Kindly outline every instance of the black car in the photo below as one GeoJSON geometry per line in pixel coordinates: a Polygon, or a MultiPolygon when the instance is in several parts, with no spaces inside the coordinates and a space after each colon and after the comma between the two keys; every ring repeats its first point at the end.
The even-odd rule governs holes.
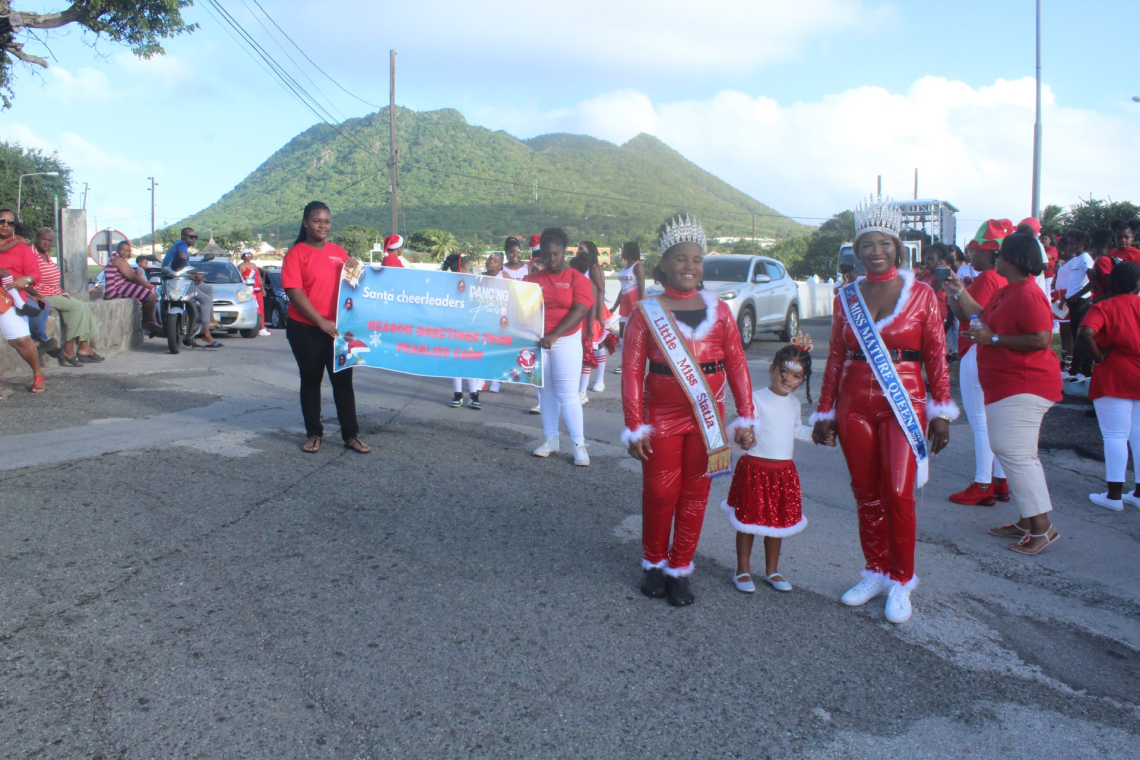
{"type": "Polygon", "coordinates": [[[267,269],[264,273],[263,283],[264,289],[264,310],[266,323],[273,328],[284,328],[286,324],[289,300],[282,285],[280,269],[267,269]]]}

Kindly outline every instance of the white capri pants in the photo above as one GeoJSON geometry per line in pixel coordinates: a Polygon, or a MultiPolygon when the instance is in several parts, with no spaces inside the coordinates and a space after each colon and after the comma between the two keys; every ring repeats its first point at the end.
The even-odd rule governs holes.
{"type": "Polygon", "coordinates": [[[1101,397],[1093,400],[1098,422],[1103,436],[1106,473],[1106,481],[1112,483],[1125,483],[1128,458],[1128,445],[1132,447],[1134,474],[1140,473],[1140,401],[1111,397],[1101,397]]]}
{"type": "Polygon", "coordinates": [[[557,340],[550,349],[542,349],[543,371],[543,386],[539,391],[539,396],[544,433],[546,437],[559,435],[559,417],[564,418],[572,441],[576,443],[584,440],[583,414],[579,392],[579,383],[582,367],[582,348],[581,335],[576,331],[557,340]]]}
{"type": "Polygon", "coordinates": [[[1032,517],[1052,511],[1051,501],[1042,465],[1038,457],[1038,443],[1043,416],[1054,403],[1034,394],[1018,394],[987,405],[985,409],[989,425],[990,446],[1006,472],[1012,496],[1022,518],[1032,517]]]}
{"type": "Polygon", "coordinates": [[[27,318],[20,315],[16,312],[16,308],[24,306],[24,302],[17,290],[11,289],[7,291],[16,303],[0,316],[0,332],[6,341],[11,341],[30,336],[30,330],[27,318]]]}
{"type": "Polygon", "coordinates": [[[972,346],[969,351],[961,358],[959,368],[960,389],[965,412],[973,433],[975,456],[975,471],[974,482],[983,485],[991,484],[991,477],[1004,479],[1006,476],[1000,461],[996,461],[990,445],[984,396],[979,380],[977,362],[977,350],[972,346]]]}
{"type": "MultiPolygon", "coordinates": [[[[467,378],[469,392],[474,393],[479,392],[483,380],[467,378]]],[[[453,389],[455,393],[461,393],[463,378],[453,378],[453,389]]]]}

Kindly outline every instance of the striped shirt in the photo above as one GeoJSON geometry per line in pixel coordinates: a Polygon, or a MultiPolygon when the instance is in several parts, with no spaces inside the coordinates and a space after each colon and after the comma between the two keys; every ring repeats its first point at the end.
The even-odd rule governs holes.
{"type": "Polygon", "coordinates": [[[35,288],[39,294],[46,297],[62,295],[61,282],[61,274],[59,269],[50,257],[45,257],[37,253],[37,259],[39,266],[39,274],[35,288]]]}

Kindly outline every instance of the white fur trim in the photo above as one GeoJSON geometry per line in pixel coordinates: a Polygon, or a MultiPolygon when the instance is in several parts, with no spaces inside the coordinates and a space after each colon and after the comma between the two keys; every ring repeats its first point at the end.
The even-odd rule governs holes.
{"type": "Polygon", "coordinates": [[[916,574],[905,584],[893,579],[888,579],[888,584],[892,587],[899,587],[904,591],[909,592],[916,588],[919,582],[919,578],[916,574]]]}
{"type": "Polygon", "coordinates": [[[947,415],[951,421],[957,420],[960,415],[960,410],[956,403],[952,400],[942,403],[935,402],[929,398],[926,403],[926,412],[928,422],[942,414],[947,415]]]}
{"type": "Polygon", "coordinates": [[[819,421],[834,421],[836,418],[836,413],[834,408],[826,412],[822,412],[818,411],[814,413],[809,417],[808,424],[813,426],[819,421]]]}
{"type": "Polygon", "coordinates": [[[647,559],[642,558],[642,564],[643,570],[658,569],[665,569],[667,566],[667,560],[662,560],[656,563],[650,563],[647,559]]]}
{"type": "MultiPolygon", "coordinates": [[[[906,306],[910,298],[915,280],[915,276],[913,270],[909,269],[900,269],[899,274],[904,280],[904,286],[901,292],[894,311],[889,315],[880,320],[875,323],[877,330],[881,331],[893,321],[902,311],[906,306]]],[[[866,278],[864,277],[857,278],[857,282],[866,278]]]]}
{"type": "Polygon", "coordinates": [[[730,522],[738,532],[771,537],[780,538],[796,534],[804,530],[808,524],[807,518],[803,517],[799,522],[792,526],[785,528],[776,528],[755,524],[742,523],[736,517],[735,508],[728,505],[727,501],[723,501],[720,506],[725,512],[730,522]]]}
{"type": "Polygon", "coordinates": [[[693,573],[695,566],[691,561],[688,565],[680,568],[676,568],[669,566],[665,567],[664,571],[667,576],[676,578],[689,576],[693,573]]]}
{"type": "Polygon", "coordinates": [[[728,432],[731,433],[739,429],[752,428],[755,434],[760,426],[759,421],[754,418],[739,417],[727,427],[728,432]]]}
{"type": "Polygon", "coordinates": [[[646,439],[652,434],[653,430],[652,425],[644,424],[633,430],[627,429],[623,430],[620,438],[622,443],[628,448],[632,443],[646,439]]]}
{"type": "Polygon", "coordinates": [[[678,331],[684,338],[694,341],[703,340],[711,331],[717,320],[720,301],[716,294],[707,290],[697,291],[698,296],[704,300],[706,307],[706,315],[703,321],[694,329],[676,319],[678,331]]]}
{"type": "Polygon", "coordinates": [[[878,578],[887,583],[892,582],[888,574],[870,570],[865,568],[861,573],[861,577],[864,579],[873,578],[878,578]]]}

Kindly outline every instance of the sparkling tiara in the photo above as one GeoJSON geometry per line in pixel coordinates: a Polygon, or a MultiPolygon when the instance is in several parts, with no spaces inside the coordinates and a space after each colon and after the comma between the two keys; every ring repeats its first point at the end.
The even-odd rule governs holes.
{"type": "Polygon", "coordinates": [[[877,200],[869,197],[867,201],[859,203],[854,210],[854,221],[856,238],[866,232],[879,232],[899,239],[902,226],[902,215],[901,208],[889,198],[884,199],[881,197],[877,200]]]}
{"type": "Polygon", "coordinates": [[[665,229],[659,240],[659,250],[663,253],[671,247],[680,243],[691,242],[701,246],[702,252],[706,250],[706,235],[699,221],[693,221],[687,213],[683,220],[679,215],[665,225],[665,229]]]}

